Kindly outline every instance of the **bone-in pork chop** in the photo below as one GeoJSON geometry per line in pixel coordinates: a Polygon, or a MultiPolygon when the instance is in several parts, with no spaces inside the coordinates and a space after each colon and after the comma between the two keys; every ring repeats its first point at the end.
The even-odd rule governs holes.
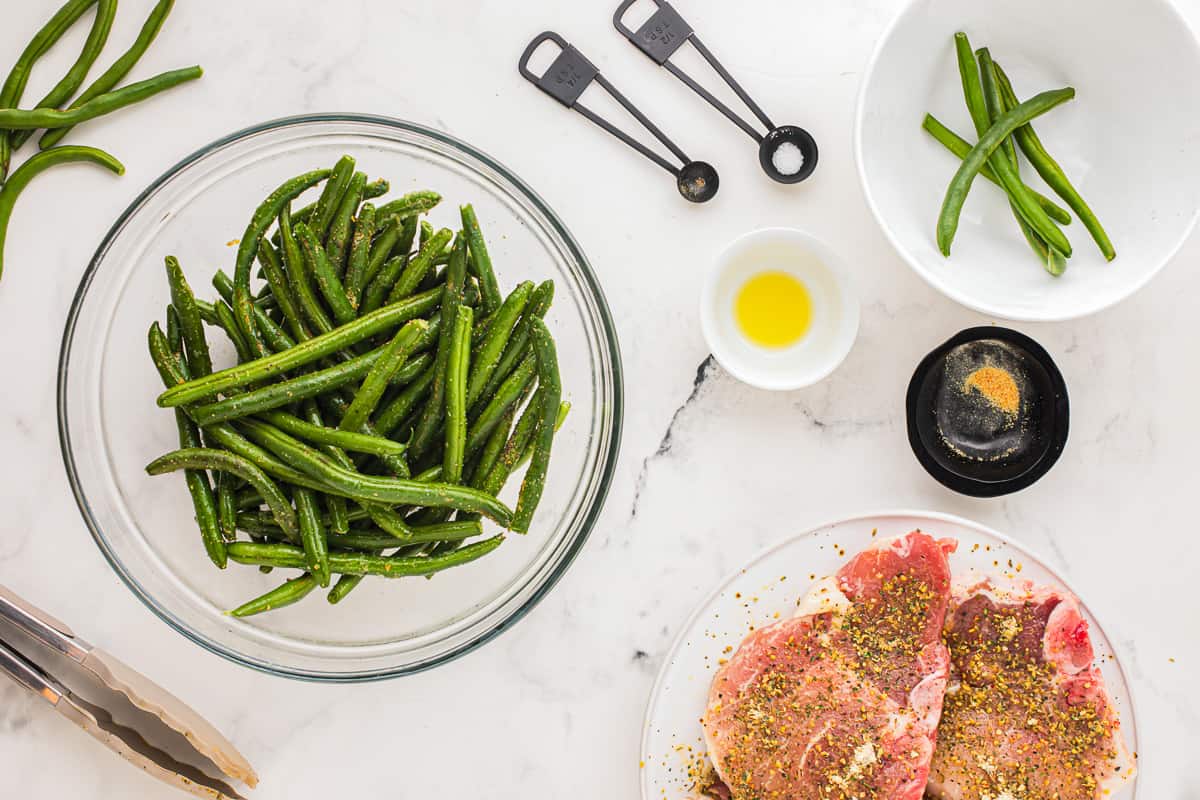
{"type": "Polygon", "coordinates": [[[709,756],[723,784],[718,791],[738,800],[919,800],[925,787],[950,661],[940,635],[952,587],[947,557],[957,543],[916,532],[879,542],[853,558],[836,575],[818,584],[801,603],[798,616],[752,633],[714,677],[703,722],[709,756]]]}
{"type": "Polygon", "coordinates": [[[1075,598],[1063,590],[969,576],[955,583],[953,607],[947,618],[945,634],[952,658],[952,680],[945,699],[927,795],[938,800],[1095,800],[1131,777],[1134,769],[1121,737],[1119,722],[1094,659],[1087,622],[1082,616],[1075,598]]]}

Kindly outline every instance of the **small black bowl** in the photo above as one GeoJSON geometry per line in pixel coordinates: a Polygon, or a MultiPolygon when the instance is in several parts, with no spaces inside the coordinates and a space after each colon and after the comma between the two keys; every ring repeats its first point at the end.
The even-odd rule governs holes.
{"type": "Polygon", "coordinates": [[[759,159],[761,167],[772,179],[780,183],[791,184],[801,182],[810,176],[816,168],[819,154],[817,144],[811,135],[804,129],[794,125],[784,125],[769,131],[759,144],[759,159]],[[774,156],[777,149],[781,146],[789,143],[795,145],[799,150],[803,158],[803,164],[796,173],[781,173],[774,165],[774,156]]]}
{"type": "Polygon", "coordinates": [[[1040,479],[1057,461],[1067,443],[1069,424],[1069,404],[1064,378],[1045,349],[1024,334],[1005,328],[988,326],[965,329],[927,355],[918,365],[908,387],[906,405],[908,438],[914,454],[927,472],[946,487],[972,497],[996,497],[1022,490],[1040,479]],[[1021,389],[1020,410],[1014,415],[1006,415],[960,382],[964,369],[999,365],[1012,375],[1021,389]]]}

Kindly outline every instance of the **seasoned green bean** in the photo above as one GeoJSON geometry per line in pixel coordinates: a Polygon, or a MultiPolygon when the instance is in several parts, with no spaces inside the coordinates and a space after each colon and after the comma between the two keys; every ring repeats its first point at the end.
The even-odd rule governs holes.
{"type": "Polygon", "coordinates": [[[329,586],[330,578],[326,533],[320,519],[315,496],[309,489],[295,488],[293,495],[301,540],[305,557],[305,568],[316,578],[319,585],[323,587],[329,586]]]}
{"type": "MultiPolygon", "coordinates": [[[[227,472],[218,472],[217,477],[216,495],[219,529],[222,538],[227,541],[233,541],[236,537],[236,477],[227,472]]],[[[200,446],[197,442],[196,446],[200,446]]]]}
{"type": "Polygon", "coordinates": [[[387,301],[393,303],[411,295],[415,292],[423,279],[432,267],[433,260],[451,240],[455,234],[447,229],[441,229],[421,245],[419,252],[410,260],[405,263],[403,270],[388,294],[387,301]]]}
{"type": "Polygon", "coordinates": [[[460,236],[455,246],[455,255],[448,266],[446,283],[441,302],[441,315],[443,322],[435,363],[435,373],[428,400],[415,427],[409,450],[417,460],[424,456],[433,444],[444,416],[445,390],[445,378],[450,351],[449,341],[453,326],[449,322],[455,319],[457,310],[462,304],[462,288],[466,279],[466,240],[460,236]]]}
{"type": "Polygon", "coordinates": [[[327,255],[316,236],[305,224],[301,223],[295,226],[294,232],[301,249],[304,260],[304,269],[312,275],[319,290],[338,325],[344,325],[356,319],[357,314],[338,275],[338,271],[327,255]]]}
{"type": "MultiPolygon", "coordinates": [[[[406,259],[415,239],[417,228],[417,217],[401,218],[393,217],[382,225],[382,230],[372,244],[367,269],[361,280],[362,286],[360,295],[364,297],[367,290],[394,253],[406,259]]],[[[391,287],[391,283],[377,290],[380,296],[379,305],[391,287]]],[[[380,227],[380,219],[376,212],[376,227],[380,227]]],[[[397,270],[396,277],[401,273],[397,270]]]]}
{"type": "Polygon", "coordinates": [[[252,463],[268,475],[295,486],[300,486],[329,494],[340,494],[335,490],[318,481],[311,478],[305,473],[285,464],[270,453],[249,440],[227,423],[222,423],[204,428],[204,434],[211,445],[222,447],[252,463]]]}
{"type": "Polygon", "coordinates": [[[372,200],[387,194],[390,190],[390,184],[386,179],[380,178],[365,184],[362,196],[363,201],[372,200]]]}
{"type": "Polygon", "coordinates": [[[460,215],[464,232],[468,242],[469,266],[479,282],[484,313],[490,313],[500,307],[502,298],[491,260],[475,211],[471,205],[460,206],[460,215]]]}
{"type": "Polygon", "coordinates": [[[340,280],[346,269],[346,260],[353,218],[359,207],[366,182],[365,173],[355,172],[332,221],[324,244],[329,263],[340,280]]]}
{"type": "Polygon", "coordinates": [[[341,575],[327,594],[327,599],[329,603],[335,605],[339,603],[361,583],[365,576],[361,575],[341,575]]]}
{"type": "MultiPolygon", "coordinates": [[[[227,563],[226,548],[221,533],[219,514],[214,493],[208,475],[204,470],[190,469],[185,472],[185,483],[191,499],[202,542],[211,561],[219,568],[224,569],[227,563]]],[[[171,351],[169,341],[155,322],[148,332],[148,344],[152,359],[165,385],[169,386],[183,379],[185,375],[181,364],[171,351]]],[[[182,409],[175,409],[176,427],[181,448],[199,448],[202,444],[199,431],[182,409]]]]}
{"type": "Polygon", "coordinates": [[[532,282],[526,281],[517,286],[499,306],[485,337],[472,364],[467,395],[467,407],[473,407],[479,400],[492,375],[498,367],[505,348],[536,287],[532,282]]]}
{"type": "Polygon", "coordinates": [[[377,436],[370,436],[362,433],[312,424],[285,412],[274,410],[262,412],[259,416],[265,421],[298,438],[317,445],[331,445],[346,450],[377,455],[403,455],[407,446],[403,443],[377,436]]]}
{"type": "MultiPolygon", "coordinates": [[[[174,5],[174,0],[159,0],[150,13],[131,47],[73,101],[70,108],[74,108],[114,89],[131,70],[153,42],[174,5]]],[[[57,144],[71,130],[70,126],[47,131],[39,141],[39,148],[45,150],[57,144]]]]}
{"type": "Polygon", "coordinates": [[[330,332],[299,343],[288,351],[267,356],[223,370],[166,391],[157,399],[160,407],[170,407],[192,402],[209,395],[274,377],[293,369],[306,365],[350,347],[376,334],[399,326],[432,310],[440,300],[443,290],[439,287],[396,304],[385,307],[330,332]]]}
{"type": "Polygon", "coordinates": [[[446,541],[460,541],[482,535],[483,529],[479,522],[471,521],[454,521],[432,525],[409,528],[409,532],[404,538],[398,538],[385,531],[374,533],[355,531],[345,535],[330,538],[330,546],[334,548],[365,551],[382,550],[405,545],[446,541]]]}
{"type": "MultiPolygon", "coordinates": [[[[525,312],[511,334],[499,363],[480,394],[480,398],[485,399],[494,395],[501,382],[507,378],[529,351],[530,327],[533,318],[544,318],[552,303],[555,289],[553,280],[547,280],[538,286],[531,296],[525,312]]],[[[472,411],[479,410],[478,402],[472,411]]]]}
{"type": "Polygon", "coordinates": [[[518,409],[515,404],[507,409],[497,425],[493,429],[476,459],[472,461],[468,471],[464,472],[464,478],[467,483],[475,488],[481,488],[485,479],[497,462],[503,449],[509,438],[518,409]]]}
{"type": "Polygon", "coordinates": [[[355,221],[351,241],[345,283],[346,293],[351,305],[357,310],[369,263],[371,243],[375,232],[375,206],[369,202],[363,204],[355,221]]]}
{"type": "Polygon", "coordinates": [[[219,325],[224,331],[236,350],[239,362],[244,363],[254,360],[254,355],[246,341],[238,325],[231,307],[226,302],[219,302],[214,305],[219,325]]]}
{"type": "MultiPolygon", "coordinates": [[[[509,408],[518,403],[527,388],[531,386],[536,375],[540,377],[536,355],[531,352],[500,386],[495,394],[480,413],[471,423],[466,446],[466,455],[471,456],[483,446],[495,426],[499,424],[509,408]]],[[[541,324],[541,320],[537,320],[535,326],[541,324]]]]}
{"type": "Polygon", "coordinates": [[[256,209],[239,243],[235,264],[233,309],[240,328],[247,342],[258,356],[266,356],[267,348],[258,336],[253,320],[252,307],[253,301],[250,290],[251,266],[255,259],[261,238],[269,226],[293,200],[309,188],[328,177],[329,170],[315,170],[288,180],[272,192],[256,209]]]}
{"type": "MultiPolygon", "coordinates": [[[[356,162],[352,157],[346,155],[341,157],[332,169],[328,181],[315,205],[311,217],[310,229],[323,241],[354,175],[356,162]]],[[[297,219],[292,222],[307,221],[297,219]]]]}
{"type": "MultiPolygon", "coordinates": [[[[378,349],[328,368],[299,375],[293,378],[191,408],[191,415],[202,427],[286,406],[295,401],[319,395],[365,377],[373,366],[383,355],[385,348],[378,349]]],[[[430,356],[421,356],[410,361],[390,378],[394,383],[401,383],[415,378],[433,361],[430,356]]]]}
{"type": "Polygon", "coordinates": [[[539,318],[532,323],[532,338],[537,359],[539,391],[543,395],[540,399],[542,412],[538,425],[531,462],[521,487],[517,505],[513,518],[512,529],[520,533],[527,533],[535,510],[543,493],[561,399],[561,384],[554,340],[545,325],[539,318]]]}
{"type": "Polygon", "coordinates": [[[171,304],[178,316],[182,335],[186,348],[189,367],[192,375],[198,377],[210,374],[212,370],[212,363],[203,326],[193,293],[178,261],[174,256],[166,256],[165,263],[171,297],[171,304]]]}
{"type": "MultiPolygon", "coordinates": [[[[38,175],[51,167],[63,164],[84,162],[96,164],[106,168],[118,175],[124,174],[124,167],[117,159],[105,152],[96,148],[76,146],[64,146],[40,152],[32,156],[17,169],[12,174],[0,189],[0,276],[3,272],[3,255],[8,225],[17,199],[29,183],[38,175]]],[[[8,140],[0,133],[0,143],[8,140]]]]}
{"type": "MultiPolygon", "coordinates": [[[[1013,135],[1032,166],[1044,180],[1078,216],[1106,259],[1111,262],[1115,257],[1115,250],[1106,232],[1090,207],[1071,183],[1062,169],[1045,148],[1031,124],[1027,123],[1016,128],[1013,135]]],[[[998,64],[993,64],[996,81],[1005,103],[1005,109],[1015,108],[1019,101],[1008,78],[998,64]]]]}
{"type": "Polygon", "coordinates": [[[329,334],[334,328],[333,322],[323,308],[314,285],[315,279],[311,269],[311,261],[305,257],[295,235],[289,213],[286,206],[279,217],[279,230],[284,263],[303,318],[317,334],[329,334]]]}
{"type": "Polygon", "coordinates": [[[361,506],[375,525],[395,539],[395,546],[404,543],[410,543],[413,535],[413,528],[409,526],[401,515],[384,506],[372,503],[362,503],[361,506]]]}
{"type": "Polygon", "coordinates": [[[357,431],[369,420],[390,381],[403,366],[418,344],[428,336],[430,326],[424,320],[413,320],[401,328],[390,342],[382,350],[382,354],[371,367],[339,425],[342,431],[357,431]]]}
{"type": "Polygon", "coordinates": [[[404,217],[424,213],[435,207],[441,201],[441,196],[436,192],[423,190],[410,193],[377,208],[377,220],[386,220],[392,217],[404,217]]]}
{"type": "Polygon", "coordinates": [[[396,432],[400,425],[413,411],[419,402],[427,396],[432,385],[436,369],[429,368],[407,385],[384,409],[378,416],[375,422],[376,426],[382,434],[389,436],[396,432]]]}
{"type": "MultiPolygon", "coordinates": [[[[311,337],[299,310],[298,302],[287,276],[282,256],[265,237],[260,242],[257,257],[269,286],[271,294],[282,313],[292,337],[299,342],[311,337]]],[[[285,208],[281,215],[281,219],[290,212],[285,208]]]]}
{"type": "Polygon", "coordinates": [[[454,323],[447,344],[449,354],[447,360],[445,384],[445,429],[443,463],[443,480],[453,483],[461,483],[464,464],[467,434],[467,385],[470,367],[471,335],[473,324],[473,312],[470,307],[463,305],[457,307],[454,323]]]}
{"type": "Polygon", "coordinates": [[[503,525],[508,525],[512,512],[495,498],[473,489],[446,483],[422,483],[418,481],[359,474],[340,467],[316,451],[270,425],[248,418],[241,424],[251,437],[268,450],[289,461],[312,477],[355,499],[373,502],[447,508],[483,513],[503,525]]]}
{"type": "Polygon", "coordinates": [[[178,357],[182,357],[183,351],[183,339],[181,326],[179,320],[179,316],[173,305],[168,304],[166,312],[167,325],[166,332],[166,337],[172,353],[178,357]]]}
{"type": "Polygon", "coordinates": [[[534,393],[530,402],[523,411],[493,466],[477,488],[495,496],[499,494],[513,471],[517,468],[519,461],[536,433],[538,422],[544,410],[543,394],[539,391],[534,393]]]}
{"type": "MultiPolygon", "coordinates": [[[[392,578],[428,575],[473,561],[493,551],[503,543],[505,536],[498,535],[441,556],[427,557],[379,556],[339,552],[329,553],[329,563],[331,572],[346,575],[373,575],[392,578]]],[[[253,565],[265,565],[283,568],[303,568],[304,554],[302,549],[286,544],[262,544],[250,542],[235,542],[229,546],[229,557],[238,563],[253,565]]]]}
{"type": "Polygon", "coordinates": [[[299,536],[297,519],[290,503],[274,483],[260,468],[244,458],[229,452],[207,448],[182,448],[155,459],[145,468],[149,475],[159,475],[182,469],[213,470],[230,472],[248,482],[263,496],[264,500],[274,514],[277,524],[291,535],[299,536]]]}
{"type": "Polygon", "coordinates": [[[292,579],[260,596],[245,603],[237,608],[227,612],[230,616],[242,618],[266,612],[291,605],[300,601],[314,590],[319,583],[313,575],[307,573],[292,579]]]}

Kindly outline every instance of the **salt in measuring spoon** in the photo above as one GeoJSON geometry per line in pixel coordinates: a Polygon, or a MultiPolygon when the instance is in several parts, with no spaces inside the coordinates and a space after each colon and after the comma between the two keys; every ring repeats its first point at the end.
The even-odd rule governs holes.
{"type": "Polygon", "coordinates": [[[814,138],[805,129],[792,125],[776,126],[765,113],[700,40],[693,29],[667,0],[654,0],[657,10],[635,31],[624,23],[624,17],[637,0],[623,0],[613,15],[613,26],[652,60],[665,68],[757,142],[759,146],[759,163],[770,178],[778,182],[788,184],[798,183],[811,175],[817,165],[818,149],[814,138]],[[671,56],[689,40],[701,55],[767,129],[766,135],[760,134],[753,124],[736,113],[670,60],[671,56]]]}
{"type": "Polygon", "coordinates": [[[691,202],[704,203],[717,194],[719,179],[715,168],[706,162],[691,159],[602,75],[592,63],[557,33],[546,31],[534,38],[527,47],[519,60],[518,69],[522,76],[566,107],[574,110],[656,164],[675,176],[678,190],[683,197],[691,202]],[[580,97],[593,82],[598,83],[682,163],[679,167],[612,124],[578,101],[580,97]],[[540,77],[530,70],[528,64],[534,52],[547,41],[557,45],[562,50],[548,69],[540,77]]]}

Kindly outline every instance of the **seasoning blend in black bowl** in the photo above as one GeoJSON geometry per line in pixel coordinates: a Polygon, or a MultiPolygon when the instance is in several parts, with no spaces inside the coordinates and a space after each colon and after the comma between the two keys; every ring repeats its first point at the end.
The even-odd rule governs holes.
{"type": "Polygon", "coordinates": [[[1040,479],[1056,462],[1066,443],[1069,425],[1069,405],[1064,379],[1048,353],[1028,336],[1009,329],[988,326],[965,329],[925,357],[915,370],[907,392],[907,418],[909,442],[919,462],[935,479],[952,490],[974,497],[995,497],[1018,491],[1040,479]]]}

